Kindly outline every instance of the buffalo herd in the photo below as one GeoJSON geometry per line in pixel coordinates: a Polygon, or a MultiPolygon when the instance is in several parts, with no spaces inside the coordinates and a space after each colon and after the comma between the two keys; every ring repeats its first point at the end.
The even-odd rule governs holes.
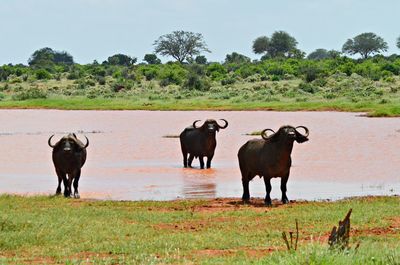
{"type": "MultiPolygon", "coordinates": [[[[282,203],[289,203],[286,193],[291,164],[291,154],[294,142],[301,143],[308,141],[309,129],[304,126],[299,126],[295,127],[286,125],[279,128],[277,132],[270,129],[264,129],[261,133],[261,139],[253,139],[248,141],[239,148],[238,155],[239,165],[242,177],[243,192],[242,199],[245,203],[250,200],[249,183],[255,176],[264,177],[266,191],[265,205],[270,206],[271,202],[270,194],[271,190],[270,178],[281,178],[282,203]],[[267,132],[271,132],[270,136],[267,132]]],[[[85,136],[87,144],[83,144],[73,132],[61,138],[54,146],[51,142],[53,135],[48,139],[48,145],[53,149],[52,154],[52,158],[58,179],[58,185],[56,191],[56,195],[61,194],[61,181],[64,185],[64,196],[68,197],[72,196],[72,183],[74,188],[73,196],[79,199],[78,185],[81,173],[81,169],[85,163],[87,154],[86,150],[89,145],[89,139],[85,136]]],[[[207,157],[206,168],[210,168],[217,143],[216,140],[216,134],[220,129],[224,129],[228,127],[228,122],[224,119],[220,119],[225,123],[221,126],[216,120],[208,119],[200,126],[195,125],[201,120],[195,120],[191,126],[185,128],[179,136],[183,160],[183,167],[192,167],[193,158],[198,158],[200,163],[200,168],[204,170],[204,157],[207,157]]]]}

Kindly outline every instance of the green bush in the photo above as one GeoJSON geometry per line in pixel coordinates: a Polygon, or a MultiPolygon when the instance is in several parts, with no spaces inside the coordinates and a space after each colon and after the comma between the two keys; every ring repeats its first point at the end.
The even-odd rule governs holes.
{"type": "Polygon", "coordinates": [[[299,84],[298,89],[308,93],[313,94],[317,92],[318,92],[319,89],[317,87],[310,83],[303,83],[303,82],[299,84]]]}
{"type": "Polygon", "coordinates": [[[40,80],[47,79],[51,79],[52,77],[52,76],[47,70],[43,69],[39,69],[35,71],[35,75],[36,79],[40,80]]]}
{"type": "Polygon", "coordinates": [[[34,87],[32,87],[24,91],[21,91],[13,95],[12,98],[14,100],[23,101],[21,100],[36,99],[42,99],[47,98],[47,97],[46,93],[38,88],[34,87]]]}

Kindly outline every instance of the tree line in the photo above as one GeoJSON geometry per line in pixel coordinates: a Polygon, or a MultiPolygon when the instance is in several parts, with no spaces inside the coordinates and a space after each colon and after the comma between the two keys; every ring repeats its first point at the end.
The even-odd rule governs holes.
{"type": "MultiPolygon", "coordinates": [[[[370,32],[360,34],[346,41],[343,45],[341,51],[319,48],[312,52],[306,57],[306,53],[297,47],[298,42],[295,38],[285,31],[275,31],[270,37],[266,36],[261,36],[253,40],[252,49],[255,54],[262,55],[260,59],[261,61],[269,59],[280,58],[289,58],[317,60],[332,58],[337,58],[343,55],[355,55],[359,54],[363,59],[367,59],[372,55],[387,51],[388,45],[384,39],[374,33],[370,32]]],[[[210,52],[202,34],[185,31],[174,31],[171,33],[160,36],[153,44],[154,48],[154,53],[145,54],[143,61],[148,64],[161,64],[161,60],[156,56],[158,55],[171,57],[180,63],[188,63],[207,64],[207,58],[200,53],[206,52],[210,52]]],[[[28,61],[29,66],[47,68],[59,64],[65,64],[70,65],[74,64],[73,56],[65,51],[58,51],[45,47],[34,52],[31,56],[28,61]]],[[[137,63],[137,58],[128,55],[120,54],[116,54],[107,58],[102,64],[119,65],[123,65],[128,66],[137,63]]],[[[231,54],[226,55],[225,62],[244,62],[251,61],[251,59],[238,53],[234,52],[231,54]]],[[[397,37],[396,45],[400,50],[400,37],[397,37]]],[[[95,59],[94,63],[98,63],[95,59]]]]}

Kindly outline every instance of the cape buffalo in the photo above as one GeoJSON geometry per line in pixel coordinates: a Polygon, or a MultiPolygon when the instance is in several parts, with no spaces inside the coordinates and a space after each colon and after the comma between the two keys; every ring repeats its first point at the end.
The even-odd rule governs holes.
{"type": "Polygon", "coordinates": [[[61,180],[64,184],[64,197],[71,197],[71,185],[73,180],[74,190],[74,197],[79,198],[80,196],[78,190],[78,184],[81,172],[81,169],[84,164],[86,160],[87,153],[86,149],[89,144],[89,140],[85,135],[86,141],[85,145],[77,138],[75,134],[69,134],[63,137],[54,145],[51,144],[51,140],[54,135],[50,136],[48,140],[48,145],[53,148],[52,154],[52,158],[58,178],[58,186],[56,191],[56,195],[61,193],[61,180]],[[68,180],[66,175],[68,174],[68,180]]]}
{"type": "Polygon", "coordinates": [[[239,149],[238,156],[240,169],[242,177],[243,193],[242,200],[247,202],[250,198],[249,187],[249,181],[251,180],[257,175],[264,178],[266,190],[265,204],[269,206],[271,205],[271,197],[270,199],[271,185],[270,180],[273,178],[280,177],[281,179],[282,202],[285,204],[289,202],[286,193],[287,188],[286,186],[289,176],[291,164],[291,153],[294,141],[301,143],[308,141],[309,130],[303,126],[293,127],[288,125],[286,126],[282,126],[276,133],[271,129],[266,129],[261,132],[262,139],[256,139],[250,140],[239,149]],[[300,129],[304,129],[305,133],[303,134],[297,131],[300,129]],[[274,132],[269,136],[265,133],[268,131],[274,132]]]}
{"type": "Polygon", "coordinates": [[[205,168],[204,167],[204,162],[203,157],[206,156],[207,158],[207,168],[211,168],[211,161],[213,157],[216,146],[216,133],[219,129],[223,129],[227,128],[228,122],[224,119],[220,119],[225,122],[225,126],[220,126],[215,120],[211,119],[207,119],[201,127],[196,127],[196,123],[201,120],[194,121],[192,126],[185,128],[183,132],[180,135],[181,151],[182,149],[184,167],[191,166],[193,159],[198,157],[200,162],[201,169],[205,168]],[[187,156],[189,153],[189,160],[187,160],[187,156]]]}

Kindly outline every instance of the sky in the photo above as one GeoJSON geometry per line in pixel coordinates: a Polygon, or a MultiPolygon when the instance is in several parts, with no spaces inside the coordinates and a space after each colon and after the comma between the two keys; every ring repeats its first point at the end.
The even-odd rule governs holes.
{"type": "MultiPolygon", "coordinates": [[[[211,52],[204,54],[209,61],[223,62],[227,53],[237,52],[254,59],[261,57],[252,53],[252,43],[258,36],[271,36],[274,31],[281,30],[286,31],[298,40],[298,48],[308,53],[320,48],[340,50],[346,40],[364,32],[373,32],[382,37],[388,44],[389,48],[385,55],[400,52],[396,45],[396,38],[400,36],[399,20],[400,0],[222,0],[0,0],[0,65],[11,63],[15,64],[20,63],[26,64],[29,58],[35,50],[46,47],[59,51],[66,51],[74,57],[75,62],[83,64],[90,63],[96,60],[101,62],[117,52],[138,58],[138,62],[142,61],[145,54],[154,52],[153,42],[160,36],[176,30],[184,30],[202,34],[211,52]]],[[[164,62],[173,59],[169,57],[160,57],[164,62]]]]}

